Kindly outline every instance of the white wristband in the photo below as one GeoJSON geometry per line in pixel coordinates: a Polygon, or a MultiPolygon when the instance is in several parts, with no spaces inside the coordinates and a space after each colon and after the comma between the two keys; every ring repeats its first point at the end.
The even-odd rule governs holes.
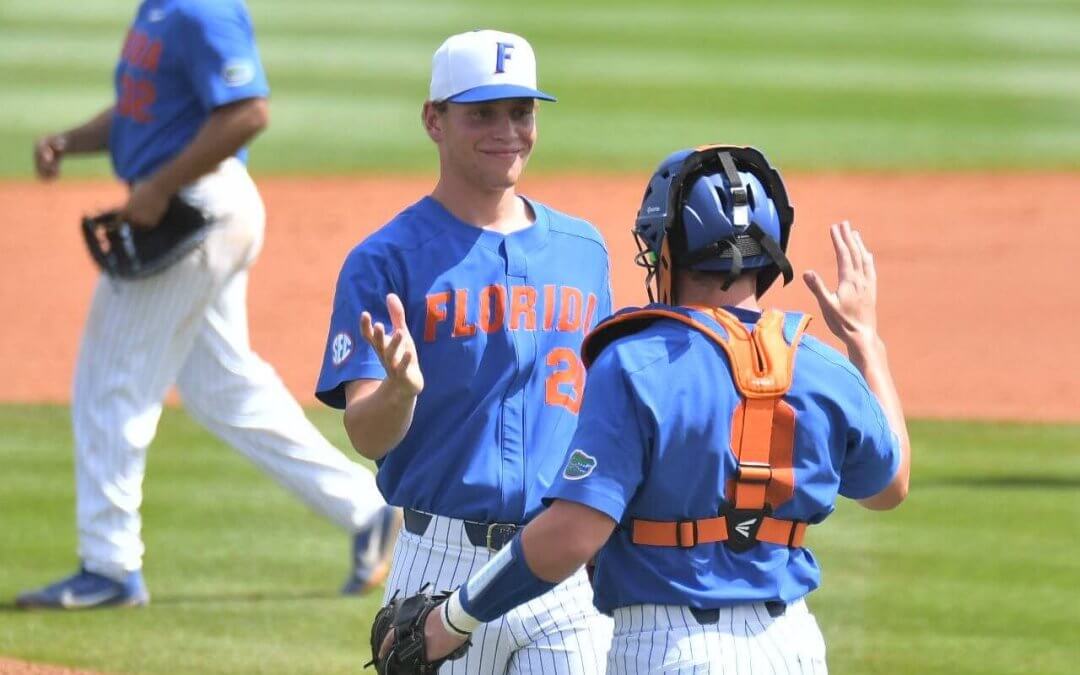
{"type": "Polygon", "coordinates": [[[467,637],[483,623],[470,615],[462,607],[459,596],[460,589],[452,594],[448,600],[444,603],[443,610],[440,614],[444,627],[451,633],[463,637],[467,637]]]}

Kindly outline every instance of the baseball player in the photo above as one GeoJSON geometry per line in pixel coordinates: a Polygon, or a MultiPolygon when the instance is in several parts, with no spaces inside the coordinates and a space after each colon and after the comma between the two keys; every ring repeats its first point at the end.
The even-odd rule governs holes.
{"type": "MultiPolygon", "coordinates": [[[[597,608],[614,617],[614,637],[607,665],[611,673],[826,673],[824,641],[803,599],[819,585],[819,568],[805,544],[807,527],[827,518],[839,493],[875,510],[894,508],[907,496],[910,454],[904,418],[876,324],[876,276],[872,254],[847,223],[831,227],[840,281],[831,291],[814,271],[804,275],[832,332],[846,345],[850,361],[803,332],[808,318],[760,308],[758,299],[779,275],[793,276],[785,252],[793,216],[780,175],[753,148],[710,146],[668,156],[649,183],[635,226],[655,305],[620,312],[589,334],[582,348],[589,375],[578,427],[562,470],[544,501],[551,505],[456,592],[425,617],[426,658],[435,660],[457,649],[476,627],[545,592],[596,554],[594,585],[597,608]]],[[[388,654],[394,638],[387,637],[382,652],[388,654]]]]}
{"type": "MultiPolygon", "coordinates": [[[[514,189],[537,140],[536,100],[556,100],[537,88],[535,57],[529,42],[517,35],[484,29],[451,36],[434,53],[429,99],[423,104],[422,121],[439,154],[439,178],[433,192],[407,208],[349,253],[340,273],[317,396],[328,405],[344,409],[344,424],[357,451],[378,463],[377,482],[388,502],[404,508],[405,527],[395,549],[386,597],[412,594],[422,587],[453,588],[486,563],[541,507],[541,499],[561,466],[581,402],[585,371],[578,354],[583,335],[611,310],[607,248],[592,225],[518,194],[514,189]]],[[[454,673],[602,673],[611,623],[596,612],[584,569],[577,569],[559,587],[476,631],[470,656],[442,669],[454,673]]]]}
{"type": "Polygon", "coordinates": [[[385,576],[395,515],[377,492],[372,474],[349,460],[320,436],[272,369],[249,346],[246,312],[247,271],[261,247],[265,218],[262,200],[245,167],[246,144],[268,124],[268,86],[255,44],[250,18],[242,0],[147,0],[140,4],[115,70],[116,102],[81,126],[36,142],[36,170],[43,179],[56,178],[64,155],[109,151],[117,176],[131,187],[123,215],[131,223],[149,227],[158,222],[175,193],[207,212],[215,222],[202,247],[158,275],[135,282],[102,277],[97,285],[77,360],[72,403],[80,571],[54,584],[19,595],[17,604],[24,607],[74,608],[147,604],[149,597],[141,572],[144,547],[140,535],[140,513],[146,449],[154,436],[167,389],[175,383],[190,414],[317,511],[353,534],[353,571],[343,591],[358,593],[385,576]]]}

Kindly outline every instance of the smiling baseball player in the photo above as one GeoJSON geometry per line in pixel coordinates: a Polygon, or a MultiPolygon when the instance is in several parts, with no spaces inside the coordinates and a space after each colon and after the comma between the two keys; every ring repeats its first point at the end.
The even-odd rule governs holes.
{"type": "Polygon", "coordinates": [[[845,223],[831,228],[840,279],[831,291],[814,271],[804,275],[830,328],[846,346],[851,361],[804,333],[807,317],[759,308],[758,299],[781,274],[787,282],[793,274],[785,253],[793,215],[781,177],[755,148],[715,146],[677,152],[665,160],[649,183],[635,226],[655,305],[620,312],[590,333],[582,348],[590,372],[578,427],[561,473],[545,499],[551,506],[441,605],[431,597],[408,598],[382,645],[383,658],[401,672],[415,672],[462,647],[471,630],[551,588],[594,554],[596,607],[614,617],[615,634],[607,665],[610,673],[826,673],[824,641],[803,599],[819,585],[819,568],[804,542],[808,526],[826,519],[840,494],[873,509],[892,509],[906,497],[910,463],[905,421],[876,325],[876,274],[873,259],[858,233],[845,223]]]}
{"type": "MultiPolygon", "coordinates": [[[[449,37],[433,56],[430,95],[421,114],[426,131],[439,150],[439,180],[432,193],[409,207],[349,253],[339,277],[318,395],[327,404],[345,409],[344,424],[357,451],[378,462],[377,483],[389,503],[405,508],[405,526],[395,552],[386,597],[412,595],[425,585],[448,589],[463,583],[541,509],[541,499],[560,469],[581,405],[585,371],[578,354],[584,334],[610,312],[608,253],[594,227],[516,193],[515,186],[536,142],[536,100],[555,100],[537,88],[535,58],[528,41],[517,35],[484,29],[449,37]]],[[[611,622],[597,613],[584,569],[579,569],[557,588],[476,631],[469,656],[443,669],[455,673],[602,673],[611,622]]]]}

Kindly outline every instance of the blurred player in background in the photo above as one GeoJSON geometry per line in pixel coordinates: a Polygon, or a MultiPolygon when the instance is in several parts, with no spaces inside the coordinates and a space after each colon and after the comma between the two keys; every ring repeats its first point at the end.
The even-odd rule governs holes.
{"type": "Polygon", "coordinates": [[[17,597],[18,606],[71,609],[116,605],[145,605],[150,598],[141,572],[144,552],[139,514],[147,448],[155,434],[166,391],[175,383],[190,414],[309,505],[353,535],[353,570],[342,591],[359,593],[384,579],[397,516],[377,492],[372,474],[349,460],[319,434],[273,370],[249,346],[246,306],[247,271],[261,248],[265,219],[262,200],[245,167],[246,145],[267,126],[269,89],[255,44],[251,20],[242,0],[147,0],[140,4],[115,70],[116,102],[81,126],[39,139],[34,150],[37,174],[45,180],[57,177],[64,156],[109,151],[116,175],[131,188],[122,214],[130,224],[155,227],[175,194],[205,211],[215,223],[202,246],[158,275],[134,282],[101,277],[94,295],[77,362],[72,402],[75,455],[79,570],[72,576],[17,597]]]}

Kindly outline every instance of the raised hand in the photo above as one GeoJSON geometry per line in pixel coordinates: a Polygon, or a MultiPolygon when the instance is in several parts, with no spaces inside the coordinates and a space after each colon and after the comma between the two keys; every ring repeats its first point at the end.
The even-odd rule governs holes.
{"type": "Polygon", "coordinates": [[[821,277],[815,271],[809,270],[803,274],[804,281],[817,300],[824,318],[831,332],[847,345],[877,337],[877,316],[876,312],[877,278],[873,256],[863,242],[859,232],[852,229],[848,220],[829,227],[837,263],[838,282],[835,290],[829,290],[821,277]]]}
{"type": "Polygon", "coordinates": [[[391,293],[387,295],[387,307],[392,326],[392,333],[388,336],[382,322],[373,322],[370,313],[364,311],[361,316],[361,333],[366,341],[373,347],[387,375],[385,383],[406,395],[417,396],[424,388],[424,379],[420,369],[415,345],[407,326],[403,304],[397,294],[391,293]]]}

